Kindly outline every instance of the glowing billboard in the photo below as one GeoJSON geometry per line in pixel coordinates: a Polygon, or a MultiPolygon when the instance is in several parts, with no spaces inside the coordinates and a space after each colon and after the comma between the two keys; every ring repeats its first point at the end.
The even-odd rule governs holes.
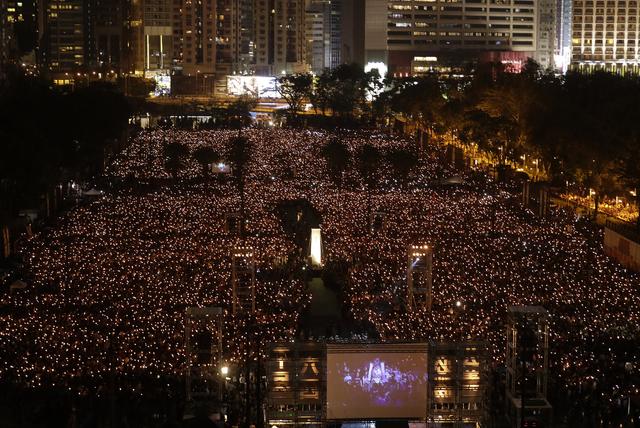
{"type": "Polygon", "coordinates": [[[229,95],[241,96],[242,95],[247,95],[260,98],[279,98],[280,96],[277,91],[277,81],[275,77],[261,76],[252,76],[230,75],[227,78],[227,91],[229,95]]]}

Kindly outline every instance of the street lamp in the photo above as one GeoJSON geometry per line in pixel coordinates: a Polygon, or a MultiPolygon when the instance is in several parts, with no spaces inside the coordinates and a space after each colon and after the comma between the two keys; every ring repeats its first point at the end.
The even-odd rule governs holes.
{"type": "Polygon", "coordinates": [[[225,365],[226,366],[222,366],[220,370],[221,374],[225,377],[229,374],[229,367],[225,365]]]}

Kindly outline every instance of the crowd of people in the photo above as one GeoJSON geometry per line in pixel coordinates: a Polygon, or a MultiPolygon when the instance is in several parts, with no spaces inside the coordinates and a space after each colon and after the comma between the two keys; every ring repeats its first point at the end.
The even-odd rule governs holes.
{"type": "MultiPolygon", "coordinates": [[[[382,340],[486,339],[496,365],[504,361],[506,313],[510,305],[541,305],[550,312],[550,362],[552,374],[569,386],[606,381],[610,398],[631,393],[640,386],[620,381],[631,367],[640,368],[640,275],[629,272],[603,254],[601,231],[567,210],[554,210],[549,218],[539,218],[521,207],[513,190],[481,173],[465,172],[460,180],[447,180],[456,174],[436,148],[423,148],[408,183],[399,183],[386,161],[380,164],[378,185],[371,190],[355,168],[357,150],[367,142],[383,152],[400,147],[415,149],[409,140],[380,133],[345,131],[332,134],[320,131],[248,128],[240,132],[251,141],[252,150],[246,177],[246,232],[242,244],[254,247],[257,257],[257,324],[263,342],[295,339],[300,313],[310,300],[300,270],[308,249],[299,247],[283,228],[276,207],[281,201],[307,199],[320,215],[326,261],[342,261],[350,266],[344,301],[355,319],[370,321],[382,340]],[[407,249],[410,244],[427,244],[433,247],[433,308],[405,309],[407,249]],[[339,187],[330,178],[320,149],[334,137],[346,143],[353,160],[339,187]],[[381,221],[372,222],[372,212],[381,221]]],[[[190,306],[219,306],[224,308],[224,351],[227,359],[239,359],[250,350],[248,320],[231,312],[231,250],[241,239],[225,229],[227,214],[239,212],[240,196],[234,179],[207,176],[194,158],[187,156],[175,177],[165,168],[164,145],[175,142],[185,145],[191,153],[205,145],[218,151],[224,164],[229,142],[239,131],[143,130],[108,168],[104,176],[105,194],[70,211],[55,226],[32,237],[23,254],[30,285],[26,290],[4,296],[0,309],[0,376],[33,385],[99,378],[114,371],[123,375],[142,373],[179,376],[185,369],[184,331],[185,309],[190,306]]]]}

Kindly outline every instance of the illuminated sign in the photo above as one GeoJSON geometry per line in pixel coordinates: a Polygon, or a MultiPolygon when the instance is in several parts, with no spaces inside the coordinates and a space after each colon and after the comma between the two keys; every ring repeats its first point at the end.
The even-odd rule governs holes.
{"type": "Polygon", "coordinates": [[[317,228],[312,228],[311,231],[310,256],[312,265],[317,266],[322,266],[322,246],[321,229],[317,228]]]}
{"type": "Polygon", "coordinates": [[[229,75],[227,78],[227,94],[237,96],[247,95],[259,98],[281,98],[277,90],[277,81],[275,77],[261,76],[243,76],[229,75]]]}

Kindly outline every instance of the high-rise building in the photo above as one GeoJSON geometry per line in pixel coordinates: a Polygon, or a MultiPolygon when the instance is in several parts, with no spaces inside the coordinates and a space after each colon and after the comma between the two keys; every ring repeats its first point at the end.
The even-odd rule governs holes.
{"type": "Polygon", "coordinates": [[[639,74],[640,70],[640,32],[638,32],[638,23],[640,19],[640,9],[637,1],[589,0],[573,0],[573,17],[571,67],[582,71],[605,70],[613,72],[639,74]]]}
{"type": "Polygon", "coordinates": [[[338,0],[311,0],[307,8],[306,15],[306,62],[314,73],[319,74],[326,68],[334,68],[341,64],[342,48],[341,26],[342,2],[338,0]]]}
{"type": "Polygon", "coordinates": [[[10,25],[7,18],[7,0],[0,0],[0,76],[1,74],[3,65],[8,61],[10,50],[10,46],[12,34],[12,31],[10,31],[10,25]]]}
{"type": "Polygon", "coordinates": [[[255,33],[253,0],[237,0],[239,11],[237,15],[238,25],[238,58],[237,71],[242,74],[250,73],[251,67],[255,60],[255,33]]]}
{"type": "Polygon", "coordinates": [[[365,0],[349,0],[341,2],[341,62],[348,64],[355,63],[364,64],[364,38],[365,6],[365,0]]]}
{"type": "MultiPolygon", "coordinates": [[[[143,67],[144,73],[147,77],[151,77],[162,74],[168,74],[172,68],[173,50],[173,6],[171,0],[143,0],[142,5],[142,30],[144,55],[143,60],[143,67]]],[[[195,13],[193,9],[189,9],[189,12],[195,13]]],[[[182,12],[186,16],[186,11],[182,12]]]]}
{"type": "Polygon", "coordinates": [[[327,17],[329,10],[329,1],[312,1],[307,8],[305,24],[306,28],[306,62],[314,73],[320,74],[324,68],[328,67],[329,60],[328,56],[329,50],[329,40],[327,32],[325,30],[325,24],[328,20],[327,17]]]}
{"type": "Polygon", "coordinates": [[[182,74],[187,75],[211,74],[215,73],[216,57],[217,5],[215,0],[181,0],[178,14],[175,8],[173,26],[176,60],[174,67],[182,70],[182,74]]]}
{"type": "Polygon", "coordinates": [[[85,15],[85,3],[81,0],[50,0],[41,3],[41,8],[43,28],[42,35],[41,63],[44,67],[44,72],[59,73],[71,73],[84,71],[86,63],[86,47],[85,38],[87,30],[85,15]]]}
{"type": "Polygon", "coordinates": [[[305,27],[304,23],[305,15],[305,0],[255,0],[254,4],[255,40],[255,73],[261,75],[279,75],[283,73],[293,73],[305,71],[305,27]]]}
{"type": "Polygon", "coordinates": [[[39,53],[39,60],[43,71],[55,75],[62,73],[71,74],[95,72],[101,75],[114,75],[131,69],[129,64],[131,43],[129,41],[129,29],[131,24],[129,3],[124,0],[41,0],[39,24],[41,35],[39,53]]]}
{"type": "Polygon", "coordinates": [[[342,8],[343,0],[331,0],[329,16],[329,67],[334,68],[342,63],[342,50],[343,46],[342,41],[342,8]]]}
{"type": "Polygon", "coordinates": [[[493,1],[463,0],[365,0],[364,63],[386,63],[390,72],[397,75],[419,74],[436,69],[460,68],[480,60],[501,61],[517,69],[530,57],[539,61],[544,68],[552,66],[555,46],[555,33],[556,13],[555,0],[513,0],[493,1]]]}
{"type": "Polygon", "coordinates": [[[554,59],[556,43],[556,29],[557,7],[557,0],[537,0],[537,37],[535,41],[536,50],[533,58],[538,62],[543,69],[554,68],[554,59]]]}
{"type": "MultiPolygon", "coordinates": [[[[30,53],[35,54],[37,47],[38,28],[37,27],[37,2],[34,0],[0,0],[0,64],[10,60],[17,60],[30,53]]],[[[30,61],[27,59],[23,58],[23,60],[30,61]]]]}
{"type": "Polygon", "coordinates": [[[90,7],[88,31],[86,41],[88,61],[91,68],[107,72],[113,71],[118,72],[126,70],[125,57],[125,40],[124,19],[127,11],[125,0],[93,0],[89,2],[90,7]]]}
{"type": "Polygon", "coordinates": [[[237,0],[217,0],[216,27],[215,39],[216,51],[216,72],[220,75],[227,75],[239,71],[241,34],[241,8],[242,4],[237,0]]]}
{"type": "Polygon", "coordinates": [[[572,26],[572,0],[557,0],[556,27],[555,57],[554,62],[555,67],[563,72],[567,70],[569,64],[571,59],[571,50],[572,36],[571,32],[572,26]]]}

